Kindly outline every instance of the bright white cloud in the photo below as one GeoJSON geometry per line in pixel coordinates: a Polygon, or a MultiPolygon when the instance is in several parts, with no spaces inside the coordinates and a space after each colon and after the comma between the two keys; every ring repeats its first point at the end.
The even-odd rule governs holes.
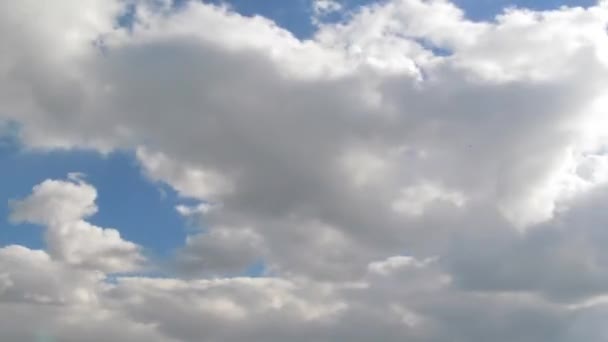
{"type": "Polygon", "coordinates": [[[122,272],[135,270],[143,260],[140,251],[140,247],[133,243],[122,239],[119,232],[115,229],[96,227],[83,219],[97,212],[95,201],[97,194],[96,189],[79,178],[72,175],[68,181],[58,180],[47,180],[34,187],[31,195],[22,200],[12,202],[12,211],[11,220],[16,223],[27,222],[45,226],[46,230],[45,236],[48,247],[52,257],[74,266],[109,272],[122,272]]]}
{"type": "Polygon", "coordinates": [[[211,199],[216,195],[232,191],[232,187],[230,181],[217,172],[210,170],[204,170],[186,165],[181,165],[170,159],[166,156],[160,153],[153,154],[148,152],[142,148],[137,149],[137,157],[148,177],[155,181],[163,181],[169,183],[181,196],[205,199],[211,199]]]}

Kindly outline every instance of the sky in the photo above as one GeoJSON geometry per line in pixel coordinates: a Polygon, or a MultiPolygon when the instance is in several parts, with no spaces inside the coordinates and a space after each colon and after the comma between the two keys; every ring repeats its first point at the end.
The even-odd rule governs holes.
{"type": "Polygon", "coordinates": [[[608,92],[608,2],[591,0],[453,0],[229,0],[57,0],[51,5],[33,0],[0,3],[0,213],[0,341],[104,341],[199,342],[285,341],[540,342],[606,341],[608,312],[608,214],[608,92]]]}

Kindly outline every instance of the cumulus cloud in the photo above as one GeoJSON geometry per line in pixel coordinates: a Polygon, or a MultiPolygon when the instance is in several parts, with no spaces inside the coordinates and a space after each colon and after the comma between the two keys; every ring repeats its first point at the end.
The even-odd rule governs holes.
{"type": "Polygon", "coordinates": [[[139,246],[131,242],[123,240],[116,229],[98,227],[84,220],[96,212],[97,208],[94,202],[97,196],[96,189],[83,181],[79,177],[72,174],[69,180],[46,180],[33,188],[32,194],[22,200],[11,202],[12,209],[11,220],[16,223],[27,222],[45,226],[46,230],[45,236],[49,251],[53,257],[74,266],[88,268],[105,272],[121,272],[135,270],[143,260],[139,246]]]}
{"type": "MultiPolygon", "coordinates": [[[[166,278],[111,275],[136,269],[142,261],[140,246],[124,240],[116,229],[98,227],[87,221],[96,211],[96,189],[77,174],[66,180],[47,180],[34,187],[31,195],[11,203],[13,221],[44,225],[47,249],[40,251],[12,245],[0,249],[0,339],[25,342],[41,336],[64,341],[314,341],[602,341],[606,339],[606,296],[605,209],[608,133],[606,126],[608,63],[608,5],[604,0],[591,7],[535,11],[511,8],[488,22],[471,22],[457,6],[446,0],[389,0],[362,6],[341,23],[322,23],[310,39],[300,40],[265,17],[243,17],[226,7],[191,1],[176,7],[169,1],[59,1],[52,6],[30,0],[0,4],[0,118],[19,123],[25,148],[89,148],[103,153],[119,149],[134,150],[145,177],[172,187],[182,197],[202,203],[176,207],[180,214],[201,222],[202,230],[192,233],[166,264],[166,278]],[[265,277],[248,277],[242,273],[258,261],[266,266],[265,277]],[[133,6],[131,28],[118,26],[118,18],[133,6]],[[111,338],[106,327],[117,327],[111,338]]],[[[318,15],[340,8],[330,1],[315,1],[318,15]]]]}
{"type": "Polygon", "coordinates": [[[265,254],[262,245],[260,236],[254,231],[248,228],[216,227],[207,232],[188,237],[184,247],[179,253],[176,259],[178,270],[187,274],[210,275],[236,275],[245,273],[251,267],[261,260],[265,254]]]}

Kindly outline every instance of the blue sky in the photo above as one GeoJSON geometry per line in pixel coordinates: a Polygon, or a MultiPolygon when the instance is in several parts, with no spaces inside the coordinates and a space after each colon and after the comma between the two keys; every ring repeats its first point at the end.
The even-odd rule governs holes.
{"type": "MultiPolygon", "coordinates": [[[[88,151],[27,152],[21,149],[14,129],[7,129],[5,124],[0,141],[0,168],[4,176],[0,185],[0,198],[17,199],[26,196],[34,185],[48,178],[64,179],[68,172],[80,172],[87,175],[87,181],[97,188],[99,195],[97,202],[99,211],[90,221],[104,227],[115,227],[128,239],[145,246],[148,252],[159,255],[167,255],[176,247],[182,245],[189,229],[188,222],[178,215],[174,209],[176,204],[187,203],[187,199],[179,199],[171,188],[149,181],[143,175],[130,151],[117,152],[104,156],[88,151]]],[[[307,38],[315,31],[311,19],[311,6],[309,0],[266,0],[262,1],[242,0],[209,0],[216,3],[227,1],[235,11],[247,16],[258,15],[273,19],[278,25],[289,30],[299,37],[307,38]]],[[[454,0],[473,20],[490,20],[507,6],[516,6],[537,9],[550,9],[562,6],[588,6],[594,4],[594,0],[514,0],[454,0]]],[[[42,247],[41,229],[31,225],[11,225],[8,221],[9,208],[6,203],[0,207],[0,219],[5,228],[0,230],[0,246],[15,243],[37,248],[42,247]]],[[[342,2],[345,8],[352,9],[374,2],[370,0],[346,0],[342,2]]]]}
{"type": "MultiPolygon", "coordinates": [[[[69,172],[79,172],[86,175],[86,181],[97,188],[98,193],[97,204],[100,210],[90,218],[91,222],[99,226],[119,229],[123,236],[146,247],[148,252],[160,256],[170,252],[173,248],[182,244],[191,226],[173,209],[176,204],[187,204],[192,201],[178,197],[170,187],[150,181],[144,177],[133,155],[128,152],[115,152],[105,156],[91,151],[27,151],[22,149],[16,139],[5,134],[0,145],[0,168],[4,177],[0,189],[0,198],[11,199],[22,199],[30,193],[33,186],[47,179],[65,179],[69,172]]],[[[40,227],[28,224],[11,225],[8,221],[9,207],[6,202],[0,208],[3,229],[0,229],[0,243],[4,245],[13,243],[27,246],[31,248],[42,248],[43,244],[40,227]]]]}
{"type": "Polygon", "coordinates": [[[506,7],[514,6],[539,10],[555,9],[564,6],[574,6],[589,7],[597,2],[593,0],[511,0],[455,0],[454,2],[460,7],[464,9],[468,17],[474,20],[489,20],[502,11],[506,7]]]}
{"type": "MultiPolygon", "coordinates": [[[[308,37],[315,31],[310,19],[311,11],[311,0],[266,0],[262,1],[248,0],[207,0],[213,3],[227,3],[238,12],[245,15],[260,15],[272,19],[280,26],[289,30],[299,37],[308,37]]],[[[553,9],[562,6],[579,6],[586,7],[595,4],[596,0],[454,0],[453,2],[463,9],[468,17],[473,20],[491,20],[505,8],[512,6],[522,7],[539,10],[553,9]]],[[[345,9],[352,9],[375,2],[374,0],[343,0],[339,1],[345,9]]]]}

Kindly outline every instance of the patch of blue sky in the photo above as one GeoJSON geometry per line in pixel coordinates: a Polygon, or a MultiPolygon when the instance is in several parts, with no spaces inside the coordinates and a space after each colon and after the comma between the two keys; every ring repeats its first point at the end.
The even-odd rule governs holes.
{"type": "Polygon", "coordinates": [[[271,276],[268,272],[265,262],[263,260],[259,260],[251,265],[250,266],[244,273],[245,276],[256,278],[262,277],[271,276]]]}
{"type": "Polygon", "coordinates": [[[242,0],[204,0],[204,2],[216,4],[227,4],[231,9],[240,14],[246,16],[262,16],[272,20],[280,27],[289,31],[295,36],[299,38],[308,38],[314,33],[315,28],[312,22],[312,8],[310,0],[292,0],[288,1],[282,0],[266,0],[262,1],[242,0]]]}
{"type": "MultiPolygon", "coordinates": [[[[312,0],[222,0],[203,0],[206,2],[218,4],[229,4],[234,11],[246,16],[259,15],[271,19],[279,26],[288,30],[297,37],[302,39],[309,38],[313,35],[316,29],[312,19],[313,15],[312,0]]],[[[597,0],[451,0],[455,4],[461,8],[469,19],[477,21],[491,21],[506,8],[513,7],[528,8],[534,10],[546,10],[557,9],[563,6],[574,7],[588,7],[597,4],[597,0]]],[[[356,10],[362,6],[384,2],[388,0],[337,0],[342,6],[342,12],[331,14],[323,19],[327,22],[338,22],[348,18],[348,13],[356,10]]],[[[190,0],[174,0],[178,3],[183,3],[190,0]]]]}
{"type": "Polygon", "coordinates": [[[20,199],[31,193],[32,187],[47,179],[65,179],[68,172],[80,172],[86,175],[85,180],[97,188],[98,193],[97,204],[99,211],[88,220],[99,226],[117,228],[124,238],[144,246],[146,252],[159,257],[168,256],[176,248],[183,245],[187,234],[194,229],[187,221],[176,212],[174,205],[195,202],[180,198],[170,187],[146,180],[132,152],[117,152],[104,156],[92,151],[54,151],[48,152],[24,151],[16,138],[8,138],[5,134],[0,145],[0,169],[2,173],[0,180],[0,198],[5,200],[0,206],[0,245],[19,244],[33,248],[43,248],[42,228],[27,224],[12,225],[9,221],[10,209],[8,199],[20,199]]]}
{"type": "MultiPolygon", "coordinates": [[[[219,5],[226,5],[237,13],[246,16],[261,16],[269,19],[273,21],[280,27],[289,31],[295,36],[301,39],[306,39],[312,37],[316,31],[316,27],[313,21],[313,0],[205,0],[174,0],[175,7],[179,8],[189,1],[201,1],[208,3],[219,5]]],[[[342,6],[342,14],[354,10],[359,7],[373,3],[378,2],[377,0],[340,0],[339,2],[342,6]]],[[[331,22],[341,21],[345,17],[340,13],[333,13],[324,18],[324,21],[331,22]]]]}
{"type": "Polygon", "coordinates": [[[440,56],[444,57],[452,55],[453,53],[452,51],[446,48],[438,46],[427,40],[423,39],[415,39],[415,41],[427,50],[431,51],[435,56],[440,56]]]}
{"type": "Polygon", "coordinates": [[[451,1],[464,10],[469,19],[477,21],[491,21],[499,14],[503,12],[505,8],[513,7],[522,8],[527,8],[533,10],[547,10],[558,9],[563,6],[572,7],[582,7],[586,8],[597,4],[597,0],[453,0],[451,1]]]}
{"type": "Polygon", "coordinates": [[[133,27],[134,19],[136,12],[136,5],[133,3],[128,3],[125,8],[124,12],[119,16],[116,19],[116,25],[119,27],[124,27],[130,30],[133,27]]]}
{"type": "MultiPolygon", "coordinates": [[[[303,39],[312,37],[317,29],[313,20],[313,0],[186,0],[173,0],[173,5],[177,10],[190,1],[201,1],[207,3],[228,5],[234,11],[245,16],[253,16],[258,15],[272,20],[279,26],[289,31],[297,37],[303,39]]],[[[513,7],[527,8],[535,10],[547,10],[559,8],[563,6],[576,7],[587,7],[595,5],[598,0],[450,0],[463,10],[469,19],[477,21],[491,21],[506,8],[513,7]]],[[[343,6],[340,12],[332,13],[322,19],[326,22],[338,22],[348,18],[348,13],[355,11],[362,6],[384,2],[388,0],[337,0],[343,6]]],[[[117,20],[117,25],[128,28],[132,26],[135,9],[134,5],[130,4],[127,9],[117,20]]]]}
{"type": "MultiPolygon", "coordinates": [[[[0,199],[4,200],[0,205],[0,247],[15,244],[35,249],[43,249],[45,245],[43,240],[44,228],[30,224],[13,224],[9,221],[10,213],[9,199],[22,199],[30,194],[33,186],[47,179],[65,179],[69,172],[79,172],[84,174],[84,180],[97,188],[98,196],[96,201],[99,211],[87,220],[98,226],[118,229],[124,238],[143,246],[148,257],[159,265],[164,265],[177,249],[183,245],[188,234],[200,229],[176,212],[175,208],[176,204],[195,205],[200,201],[181,197],[168,186],[150,181],[144,177],[133,153],[122,151],[104,155],[88,150],[33,151],[24,149],[19,140],[18,125],[11,123],[2,123],[0,127],[0,169],[3,176],[0,180],[0,199]]],[[[264,261],[260,259],[241,272],[230,276],[264,277],[269,275],[264,261]]],[[[137,275],[165,277],[165,270],[162,266],[158,269],[151,269],[137,275]]],[[[105,281],[112,283],[118,275],[110,274],[105,281]]]]}

